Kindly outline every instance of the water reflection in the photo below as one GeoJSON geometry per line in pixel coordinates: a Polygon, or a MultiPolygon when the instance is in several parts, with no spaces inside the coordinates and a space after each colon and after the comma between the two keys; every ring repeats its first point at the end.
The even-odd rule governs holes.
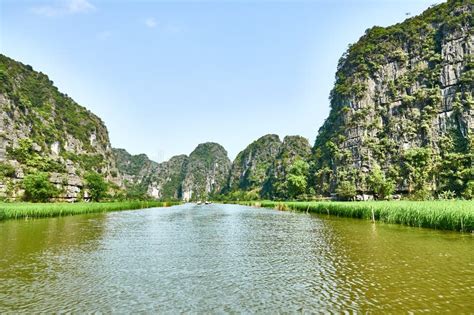
{"type": "Polygon", "coordinates": [[[473,238],[454,233],[446,233],[352,220],[227,205],[196,206],[186,205],[177,207],[30,221],[7,221],[0,224],[0,311],[51,312],[55,311],[150,312],[294,312],[379,310],[384,311],[420,311],[426,309],[433,311],[472,311],[474,285],[473,238]]]}

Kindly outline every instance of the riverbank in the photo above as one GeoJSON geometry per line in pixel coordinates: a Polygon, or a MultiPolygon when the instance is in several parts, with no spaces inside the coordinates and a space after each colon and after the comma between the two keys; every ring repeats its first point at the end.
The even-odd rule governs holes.
{"type": "Polygon", "coordinates": [[[141,201],[124,201],[120,202],[103,202],[99,203],[93,202],[65,203],[28,203],[24,202],[12,203],[0,203],[0,220],[30,218],[50,217],[71,215],[92,213],[139,209],[157,207],[166,207],[181,204],[177,202],[141,201]]]}
{"type": "Polygon", "coordinates": [[[416,227],[430,228],[466,232],[474,232],[474,201],[454,200],[452,201],[377,201],[355,202],[287,202],[265,201],[245,201],[227,202],[236,204],[259,207],[270,208],[281,210],[293,210],[363,219],[400,224],[416,227]]]}

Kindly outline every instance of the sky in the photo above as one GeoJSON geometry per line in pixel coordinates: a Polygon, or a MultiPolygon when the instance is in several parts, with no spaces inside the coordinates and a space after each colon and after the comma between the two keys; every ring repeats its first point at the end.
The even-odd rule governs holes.
{"type": "Polygon", "coordinates": [[[224,146],[232,159],[251,142],[266,134],[275,133],[282,138],[286,135],[302,135],[313,143],[320,127],[329,113],[329,93],[333,85],[338,60],[350,44],[356,42],[372,25],[388,26],[420,13],[437,1],[415,0],[317,0],[269,1],[265,0],[217,1],[48,0],[44,1],[0,0],[0,52],[47,74],[60,90],[102,118],[108,128],[112,146],[126,149],[133,154],[145,153],[151,158],[160,162],[178,154],[188,154],[201,142],[214,141],[224,146]]]}

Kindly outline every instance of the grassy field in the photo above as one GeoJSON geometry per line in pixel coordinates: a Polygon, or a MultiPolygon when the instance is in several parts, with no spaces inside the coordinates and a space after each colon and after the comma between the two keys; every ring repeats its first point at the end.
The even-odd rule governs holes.
{"type": "Polygon", "coordinates": [[[51,217],[91,213],[138,209],[156,207],[165,207],[180,204],[177,202],[139,201],[125,201],[123,202],[106,202],[96,203],[92,202],[88,203],[84,202],[76,203],[25,203],[21,202],[17,203],[0,203],[0,220],[28,218],[51,217]]]}
{"type": "Polygon", "coordinates": [[[380,221],[382,222],[402,224],[410,226],[467,232],[474,232],[474,201],[460,200],[455,200],[451,201],[378,201],[356,202],[285,202],[263,201],[232,202],[239,204],[283,210],[294,210],[324,214],[380,221]]]}

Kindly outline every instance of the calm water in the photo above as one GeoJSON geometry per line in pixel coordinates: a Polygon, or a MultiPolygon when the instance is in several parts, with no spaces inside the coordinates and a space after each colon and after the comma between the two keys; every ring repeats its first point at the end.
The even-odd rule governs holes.
{"type": "Polygon", "coordinates": [[[7,311],[48,312],[58,311],[147,312],[257,312],[262,313],[358,310],[393,311],[429,311],[474,313],[474,236],[381,224],[372,224],[367,221],[313,216],[301,213],[292,213],[228,205],[195,206],[185,205],[179,207],[24,221],[7,221],[0,224],[0,313],[7,311]]]}

